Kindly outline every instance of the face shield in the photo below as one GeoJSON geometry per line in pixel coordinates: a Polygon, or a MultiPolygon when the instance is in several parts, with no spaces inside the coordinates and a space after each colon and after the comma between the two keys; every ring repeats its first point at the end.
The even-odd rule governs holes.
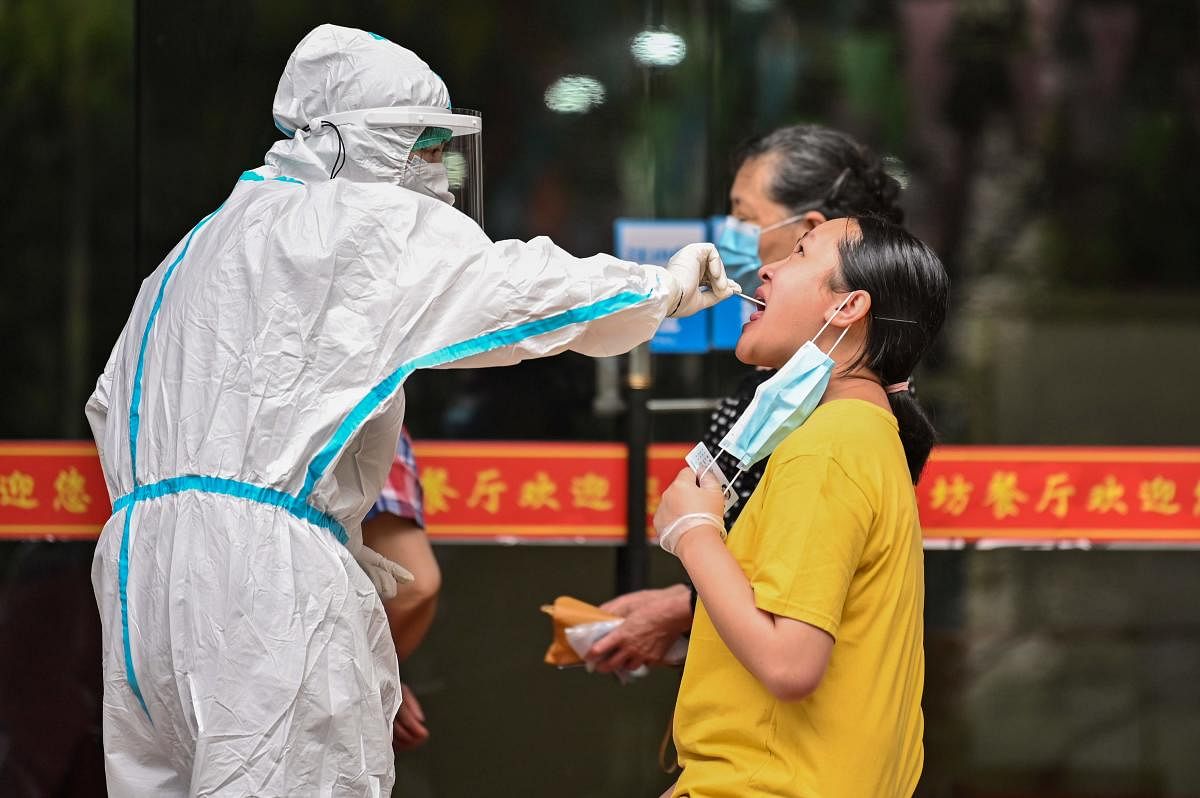
{"type": "MultiPolygon", "coordinates": [[[[482,164],[482,118],[479,112],[466,109],[449,109],[434,107],[405,106],[367,109],[329,114],[309,121],[309,127],[314,131],[321,130],[324,122],[331,125],[354,124],[370,129],[403,127],[421,130],[429,128],[442,128],[450,131],[451,137],[446,143],[442,155],[448,186],[455,207],[470,217],[482,227],[483,221],[482,164]]],[[[419,169],[413,170],[413,174],[405,174],[410,167],[405,165],[398,176],[402,185],[411,180],[420,180],[419,169]]]]}

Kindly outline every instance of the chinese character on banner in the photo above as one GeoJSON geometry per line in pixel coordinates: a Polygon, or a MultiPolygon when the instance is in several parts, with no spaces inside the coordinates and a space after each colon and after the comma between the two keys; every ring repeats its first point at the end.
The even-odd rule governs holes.
{"type": "Polygon", "coordinates": [[[447,469],[431,467],[424,470],[421,477],[422,490],[424,496],[425,510],[430,516],[450,510],[448,499],[455,499],[461,496],[450,484],[447,469]]]}
{"type": "MultiPolygon", "coordinates": [[[[647,497],[646,501],[647,511],[652,517],[657,512],[661,499],[662,492],[658,477],[650,476],[647,480],[647,497]]],[[[1200,494],[1200,486],[1198,486],[1198,494],[1200,494]]]]}
{"type": "Polygon", "coordinates": [[[1128,505],[1123,499],[1125,487],[1116,480],[1114,475],[1108,474],[1103,482],[1093,486],[1090,492],[1087,507],[1088,512],[1106,513],[1115,512],[1124,516],[1128,511],[1128,505]]]}
{"type": "Polygon", "coordinates": [[[501,494],[507,490],[507,485],[499,480],[500,473],[498,469],[492,468],[477,472],[475,485],[467,502],[468,506],[473,508],[482,505],[483,510],[494,515],[499,509],[501,494]]]}
{"type": "Polygon", "coordinates": [[[38,507],[38,502],[34,495],[35,482],[32,476],[15,470],[7,475],[0,475],[0,506],[11,506],[22,509],[32,509],[38,507]]]}
{"type": "Polygon", "coordinates": [[[984,505],[993,507],[994,518],[1001,519],[1010,516],[1016,516],[1019,512],[1019,503],[1028,501],[1028,496],[1017,487],[1017,473],[1010,471],[994,473],[989,483],[984,505]]]}
{"type": "Polygon", "coordinates": [[[533,480],[522,483],[518,506],[535,509],[550,508],[554,510],[560,510],[560,504],[554,496],[557,486],[544,471],[538,471],[533,480]]]}
{"type": "Polygon", "coordinates": [[[1194,495],[1196,499],[1196,504],[1194,508],[1193,514],[1200,517],[1200,482],[1198,482],[1194,491],[1194,495]]]}
{"type": "Polygon", "coordinates": [[[1154,479],[1142,482],[1139,488],[1139,497],[1141,501],[1141,507],[1143,511],[1166,515],[1174,515],[1180,511],[1181,505],[1175,502],[1176,486],[1174,481],[1166,479],[1157,475],[1154,479]]]}
{"type": "Polygon", "coordinates": [[[1043,494],[1036,508],[1036,512],[1045,512],[1048,508],[1052,514],[1058,518],[1065,518],[1068,512],[1069,498],[1075,494],[1076,490],[1069,482],[1069,475],[1063,471],[1048,476],[1045,483],[1043,494]]]}
{"type": "Polygon", "coordinates": [[[86,512],[87,506],[91,501],[91,497],[86,493],[86,486],[85,477],[73,466],[67,470],[59,472],[54,484],[56,492],[56,497],[53,503],[53,509],[78,514],[86,512]]]}
{"type": "Polygon", "coordinates": [[[935,510],[942,510],[954,516],[959,516],[966,510],[973,488],[973,484],[966,481],[961,473],[955,473],[948,482],[944,477],[939,476],[932,487],[930,492],[931,508],[935,510]]]}
{"type": "Polygon", "coordinates": [[[589,473],[581,477],[572,478],[571,489],[574,507],[603,511],[611,509],[614,505],[608,500],[609,480],[593,473],[589,473]]]}

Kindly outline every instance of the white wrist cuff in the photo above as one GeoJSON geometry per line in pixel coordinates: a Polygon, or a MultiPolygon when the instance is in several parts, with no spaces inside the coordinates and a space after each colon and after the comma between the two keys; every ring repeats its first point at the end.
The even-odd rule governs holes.
{"type": "Polygon", "coordinates": [[[662,549],[673,555],[680,539],[688,531],[698,526],[708,525],[717,528],[723,540],[727,534],[722,519],[712,513],[691,513],[680,516],[659,533],[659,544],[662,549]]]}
{"type": "Polygon", "coordinates": [[[663,269],[662,276],[667,287],[668,287],[667,312],[667,317],[674,317],[679,310],[683,303],[685,291],[678,278],[670,272],[663,269]]]}

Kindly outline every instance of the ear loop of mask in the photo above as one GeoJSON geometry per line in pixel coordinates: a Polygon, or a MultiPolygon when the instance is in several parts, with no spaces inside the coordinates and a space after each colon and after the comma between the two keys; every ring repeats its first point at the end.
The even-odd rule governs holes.
{"type": "Polygon", "coordinates": [[[337,156],[335,158],[334,164],[331,170],[330,179],[334,179],[344,166],[346,162],[346,154],[343,140],[337,125],[327,121],[322,121],[322,127],[328,126],[332,128],[337,136],[339,147],[337,156]]]}
{"type": "MultiPolygon", "coordinates": [[[[818,331],[816,335],[811,340],[815,346],[817,340],[829,326],[838,313],[840,313],[853,294],[849,294],[836,309],[833,315],[818,331]]],[[[823,354],[831,358],[833,352],[841,342],[851,327],[847,326],[842,332],[828,351],[823,354]]]]}
{"type": "MultiPolygon", "coordinates": [[[[728,487],[722,487],[722,493],[723,497],[727,498],[735,492],[735,486],[737,481],[745,471],[739,467],[735,475],[729,482],[728,487]]],[[[696,483],[699,487],[703,478],[714,466],[717,458],[713,458],[696,477],[696,483]]]]}
{"type": "Polygon", "coordinates": [[[803,220],[805,214],[798,214],[764,227],[760,226],[759,231],[760,235],[796,222],[803,220]]]}

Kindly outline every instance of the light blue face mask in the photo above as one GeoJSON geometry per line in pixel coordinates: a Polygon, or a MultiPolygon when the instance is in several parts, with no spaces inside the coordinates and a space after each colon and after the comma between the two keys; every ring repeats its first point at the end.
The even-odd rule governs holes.
{"type": "MultiPolygon", "coordinates": [[[[850,328],[844,329],[827,354],[814,343],[831,323],[827,321],[814,337],[805,343],[774,375],[759,386],[751,402],[718,445],[739,461],[739,474],[767,456],[793,431],[803,424],[819,404],[829,382],[834,364],[831,354],[850,328]]],[[[849,294],[834,313],[840,312],[849,299],[849,294]]]]}
{"type": "Polygon", "coordinates": [[[727,217],[716,245],[727,275],[741,285],[746,293],[753,293],[759,283],[757,272],[763,266],[759,253],[759,241],[762,234],[796,222],[804,218],[803,214],[793,216],[776,223],[763,227],[753,223],[740,220],[733,216],[727,217]]]}

